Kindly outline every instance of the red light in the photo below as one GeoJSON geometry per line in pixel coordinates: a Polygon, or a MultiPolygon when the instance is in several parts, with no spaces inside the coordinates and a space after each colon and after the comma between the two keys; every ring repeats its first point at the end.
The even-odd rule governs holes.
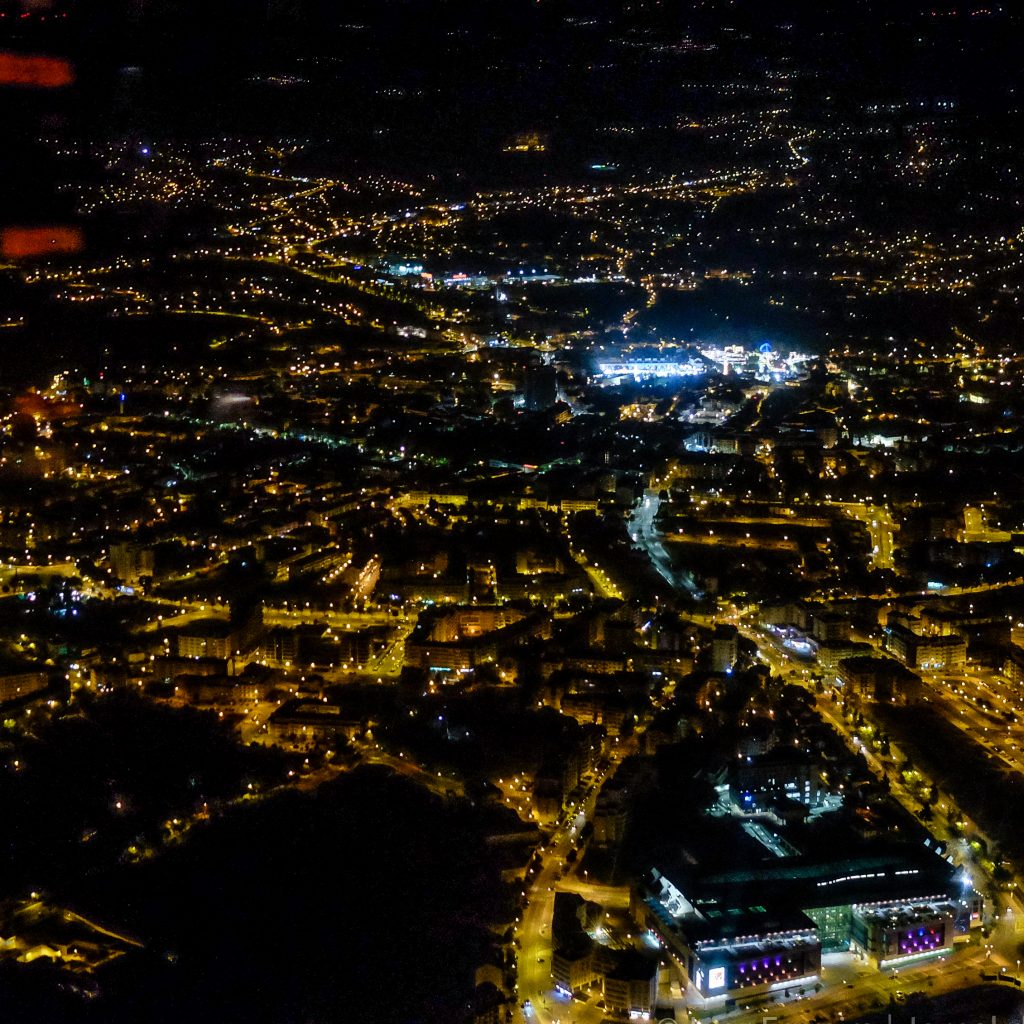
{"type": "Polygon", "coordinates": [[[75,80],[74,68],[70,62],[61,58],[39,55],[22,54],[0,51],[0,85],[36,88],[61,88],[72,84],[75,80]]]}
{"type": "Polygon", "coordinates": [[[12,259],[66,253],[80,252],[84,245],[84,239],[80,228],[66,225],[31,226],[13,226],[0,229],[0,255],[12,259]]]}

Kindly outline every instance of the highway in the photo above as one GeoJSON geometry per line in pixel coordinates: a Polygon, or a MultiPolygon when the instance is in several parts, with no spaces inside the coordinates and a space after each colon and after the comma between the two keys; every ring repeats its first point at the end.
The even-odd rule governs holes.
{"type": "MultiPolygon", "coordinates": [[[[963,731],[968,740],[982,746],[1008,770],[1024,774],[1024,700],[1010,688],[1002,677],[989,670],[971,667],[962,672],[948,671],[918,671],[924,684],[923,698],[937,708],[951,724],[963,731]]],[[[759,652],[775,673],[806,686],[808,679],[779,647],[770,635],[743,626],[744,635],[758,645],[759,652]]],[[[889,657],[888,652],[878,648],[878,656],[889,657]]]]}

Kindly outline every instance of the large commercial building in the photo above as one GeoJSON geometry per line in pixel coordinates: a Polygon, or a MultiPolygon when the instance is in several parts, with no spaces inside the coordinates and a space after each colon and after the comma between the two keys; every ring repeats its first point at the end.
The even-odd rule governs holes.
{"type": "Polygon", "coordinates": [[[627,350],[601,359],[596,368],[599,377],[616,380],[631,377],[637,381],[655,378],[702,376],[707,370],[707,365],[699,355],[687,348],[675,347],[642,347],[627,350]]]}
{"type": "Polygon", "coordinates": [[[873,847],[856,854],[826,859],[791,855],[753,869],[700,872],[691,867],[651,871],[634,893],[633,913],[638,922],[653,933],[678,969],[683,984],[692,986],[699,1000],[711,1006],[739,996],[752,998],[818,981],[822,952],[854,949],[879,966],[897,964],[940,953],[981,923],[982,901],[942,856],[925,847],[898,845],[873,847]]]}

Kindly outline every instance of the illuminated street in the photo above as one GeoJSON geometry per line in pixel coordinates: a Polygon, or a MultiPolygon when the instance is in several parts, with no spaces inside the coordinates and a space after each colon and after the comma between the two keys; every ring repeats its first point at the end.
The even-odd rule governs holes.
{"type": "Polygon", "coordinates": [[[699,0],[221,0],[0,0],[0,341],[0,1024],[349,1024],[855,1024],[973,1024],[1014,1020],[1024,981],[1024,150],[1019,144],[1024,6],[917,0],[699,0]]]}

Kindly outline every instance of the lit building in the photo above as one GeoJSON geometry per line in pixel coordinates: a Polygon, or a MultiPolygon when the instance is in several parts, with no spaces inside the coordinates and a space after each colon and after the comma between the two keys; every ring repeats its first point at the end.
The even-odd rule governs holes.
{"type": "Polygon", "coordinates": [[[703,359],[689,349],[665,348],[638,348],[601,359],[597,366],[598,373],[602,377],[614,380],[632,378],[637,381],[654,378],[664,378],[698,376],[706,372],[707,366],[703,359]]]}
{"type": "Polygon", "coordinates": [[[738,643],[739,637],[737,627],[727,624],[721,624],[715,628],[711,643],[711,671],[722,673],[731,672],[738,658],[738,643]]]}
{"type": "Polygon", "coordinates": [[[813,618],[813,637],[822,645],[841,645],[849,642],[851,627],[848,617],[839,613],[831,613],[826,612],[815,614],[813,618]]]}
{"type": "Polygon", "coordinates": [[[14,671],[0,672],[0,704],[19,699],[45,690],[50,679],[45,671],[23,670],[25,671],[14,671]]]}
{"type": "Polygon", "coordinates": [[[955,934],[957,907],[946,901],[931,901],[911,906],[900,903],[861,904],[852,908],[851,945],[864,954],[879,967],[947,950],[952,947],[955,934]]]}
{"type": "Polygon", "coordinates": [[[125,585],[135,586],[147,578],[152,578],[154,574],[154,549],[128,542],[111,545],[109,560],[115,577],[125,585]]]}
{"type": "Polygon", "coordinates": [[[1013,643],[1008,652],[1003,665],[1003,674],[1013,685],[1019,685],[1024,682],[1024,649],[1013,643]]]}
{"type": "Polygon", "coordinates": [[[602,975],[603,992],[608,1010],[641,1019],[654,1008],[657,999],[658,961],[635,951],[617,952],[613,959],[613,963],[602,975]]]}
{"type": "Polygon", "coordinates": [[[807,756],[785,749],[780,749],[755,757],[746,757],[735,763],[730,772],[730,795],[735,805],[744,813],[760,812],[777,809],[781,802],[795,801],[809,807],[818,805],[823,795],[819,767],[807,756]]]}
{"type": "Polygon", "coordinates": [[[597,846],[617,846],[624,838],[630,815],[630,803],[628,790],[623,786],[614,784],[613,780],[601,788],[596,802],[593,823],[594,830],[593,841],[597,846]]]}
{"type": "Polygon", "coordinates": [[[234,653],[234,634],[230,623],[225,620],[211,618],[194,622],[184,629],[177,637],[177,653],[181,658],[209,658],[230,659],[234,653]]]}
{"type": "Polygon", "coordinates": [[[551,618],[544,612],[528,613],[506,606],[465,606],[447,610],[433,610],[422,614],[405,647],[406,663],[434,673],[465,673],[482,664],[495,661],[502,652],[535,637],[551,637],[551,618]]]}
{"type": "Polygon", "coordinates": [[[908,667],[929,670],[951,670],[962,669],[966,664],[966,640],[957,634],[922,636],[902,624],[890,622],[886,629],[886,646],[893,656],[908,667]]]}
{"type": "Polygon", "coordinates": [[[345,715],[339,706],[312,699],[295,699],[284,704],[273,712],[268,721],[268,735],[271,743],[290,749],[307,750],[317,746],[341,746],[361,731],[362,723],[359,718],[345,715]]]}
{"type": "Polygon", "coordinates": [[[871,701],[895,701],[901,703],[911,702],[918,697],[921,678],[891,658],[870,656],[845,658],[839,661],[836,673],[836,680],[846,691],[871,701]]]}
{"type": "Polygon", "coordinates": [[[576,894],[559,892],[555,898],[551,928],[553,941],[551,972],[555,987],[565,994],[573,994],[595,985],[599,985],[609,1011],[635,1019],[648,1019],[656,1003],[659,968],[658,959],[635,949],[612,948],[595,940],[601,916],[599,907],[576,894]]]}
{"type": "Polygon", "coordinates": [[[633,892],[633,917],[656,936],[685,983],[691,985],[702,1003],[752,996],[818,980],[822,951],[856,949],[883,965],[940,954],[981,924],[982,899],[935,850],[910,846],[875,846],[858,854],[827,859],[790,856],[750,869],[700,872],[684,865],[670,874],[654,869],[633,892]]]}

